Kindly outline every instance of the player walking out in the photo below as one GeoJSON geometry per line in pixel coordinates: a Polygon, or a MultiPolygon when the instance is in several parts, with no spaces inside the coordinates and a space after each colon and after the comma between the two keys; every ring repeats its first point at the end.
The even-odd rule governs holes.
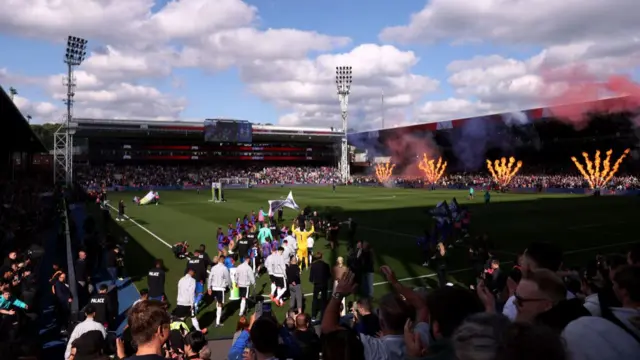
{"type": "Polygon", "coordinates": [[[474,198],[474,189],[475,188],[471,187],[469,189],[469,200],[473,200],[474,198]]]}
{"type": "Polygon", "coordinates": [[[240,310],[240,316],[245,315],[246,305],[246,301],[249,295],[249,288],[255,284],[255,275],[249,263],[251,258],[245,256],[245,261],[236,268],[235,277],[235,282],[239,289],[239,294],[241,299],[240,310]]]}
{"type": "Polygon", "coordinates": [[[277,249],[272,249],[270,254],[266,256],[265,255],[264,265],[269,277],[271,285],[270,286],[270,299],[271,297],[272,301],[276,294],[276,287],[275,278],[273,275],[273,266],[275,259],[277,251],[277,249]]]}
{"type": "Polygon", "coordinates": [[[272,272],[276,289],[276,296],[271,295],[271,300],[278,306],[283,306],[284,303],[281,299],[284,294],[286,290],[285,286],[286,284],[286,269],[287,263],[283,256],[284,248],[280,246],[277,250],[277,253],[271,255],[272,259],[272,272]]]}
{"type": "Polygon", "coordinates": [[[302,263],[304,260],[304,267],[307,268],[309,267],[308,249],[308,237],[315,232],[313,223],[310,230],[306,231],[301,230],[294,225],[293,223],[292,228],[293,234],[295,235],[298,247],[297,256],[300,262],[300,266],[302,270],[302,263]]]}
{"type": "Polygon", "coordinates": [[[229,269],[224,264],[224,257],[220,256],[215,259],[216,265],[211,268],[210,275],[208,281],[208,293],[216,302],[216,327],[222,327],[221,322],[222,310],[224,302],[225,290],[232,285],[229,269]]]}
{"type": "Polygon", "coordinates": [[[258,234],[258,238],[261,244],[264,244],[268,238],[273,241],[273,237],[271,231],[266,223],[264,223],[258,234]]]}
{"type": "Polygon", "coordinates": [[[193,327],[198,331],[200,331],[199,323],[196,317],[194,306],[195,305],[196,281],[194,278],[195,271],[192,269],[188,269],[187,274],[179,280],[178,284],[177,305],[174,310],[174,314],[176,317],[183,318],[191,317],[193,327]]]}

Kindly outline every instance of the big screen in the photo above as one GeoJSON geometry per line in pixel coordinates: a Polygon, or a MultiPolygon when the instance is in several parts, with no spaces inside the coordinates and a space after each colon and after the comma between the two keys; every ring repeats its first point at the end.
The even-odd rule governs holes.
{"type": "Polygon", "coordinates": [[[252,131],[251,122],[246,121],[222,120],[206,119],[204,125],[204,133],[205,141],[207,142],[252,143],[252,131]]]}

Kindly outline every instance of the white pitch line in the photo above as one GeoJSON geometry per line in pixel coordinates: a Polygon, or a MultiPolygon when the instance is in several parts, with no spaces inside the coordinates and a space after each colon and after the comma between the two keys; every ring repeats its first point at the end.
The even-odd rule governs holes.
{"type": "MultiPolygon", "coordinates": [[[[639,243],[640,241],[629,241],[631,242],[626,242],[580,249],[564,252],[565,255],[569,255],[603,249],[628,245],[639,243]]],[[[127,219],[157,240],[172,249],[172,246],[155,234],[129,217],[125,215],[127,219]]],[[[410,277],[398,279],[399,282],[403,282],[420,279],[433,277],[437,276],[436,272],[415,277],[410,277]]],[[[381,232],[388,233],[393,235],[411,237],[416,237],[414,235],[399,233],[378,229],[360,226],[361,228],[381,232]]],[[[446,274],[455,274],[473,270],[473,268],[465,268],[449,271],[446,274]]],[[[372,284],[376,286],[384,285],[390,283],[387,281],[383,281],[372,284]]],[[[118,210],[112,206],[108,204],[106,205],[116,212],[118,210]]],[[[313,296],[313,293],[304,294],[305,297],[313,296]]],[[[263,297],[268,298],[268,295],[263,295],[263,297]]],[[[510,261],[503,263],[512,263],[510,261]]],[[[504,252],[502,253],[509,254],[504,252]]]]}
{"type": "Polygon", "coordinates": [[[640,243],[640,240],[635,240],[637,241],[632,241],[620,243],[618,243],[606,245],[580,249],[564,252],[565,255],[568,255],[598,250],[610,248],[640,243]]]}
{"type": "MultiPolygon", "coordinates": [[[[171,245],[149,230],[143,226],[138,223],[130,217],[126,215],[124,217],[130,221],[135,225],[150,235],[161,243],[170,248],[172,248],[172,245],[171,245]]],[[[114,207],[109,204],[106,204],[108,207],[117,212],[118,210],[114,207]]]]}

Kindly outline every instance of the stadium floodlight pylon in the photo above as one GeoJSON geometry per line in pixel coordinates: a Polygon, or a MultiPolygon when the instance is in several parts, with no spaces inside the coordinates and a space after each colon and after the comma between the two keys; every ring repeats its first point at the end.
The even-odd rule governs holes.
{"type": "Polygon", "coordinates": [[[347,137],[348,121],[348,102],[352,81],[352,66],[338,66],[336,69],[336,80],[337,92],[340,106],[342,121],[342,127],[344,134],[341,143],[341,149],[340,172],[341,180],[346,183],[349,179],[350,174],[347,137]]]}
{"type": "Polygon", "coordinates": [[[69,185],[73,182],[73,137],[75,130],[71,128],[71,123],[73,115],[73,106],[75,93],[76,81],[73,73],[75,67],[79,66],[84,60],[86,56],[86,49],[88,40],[74,36],[68,36],[66,51],[63,62],[67,65],[67,76],[63,78],[63,83],[67,90],[65,102],[66,108],[66,115],[62,125],[54,135],[54,183],[63,182],[69,185]]]}

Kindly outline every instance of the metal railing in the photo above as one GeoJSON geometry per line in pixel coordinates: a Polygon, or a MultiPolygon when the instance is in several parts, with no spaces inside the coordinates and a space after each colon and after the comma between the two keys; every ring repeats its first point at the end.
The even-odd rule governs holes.
{"type": "Polygon", "coordinates": [[[73,300],[71,304],[71,311],[72,319],[77,319],[79,308],[77,285],[75,274],[74,261],[74,253],[72,247],[69,219],[69,208],[66,199],[63,199],[63,203],[64,209],[61,214],[64,228],[67,263],[67,276],[69,289],[73,297],[73,300]]]}

